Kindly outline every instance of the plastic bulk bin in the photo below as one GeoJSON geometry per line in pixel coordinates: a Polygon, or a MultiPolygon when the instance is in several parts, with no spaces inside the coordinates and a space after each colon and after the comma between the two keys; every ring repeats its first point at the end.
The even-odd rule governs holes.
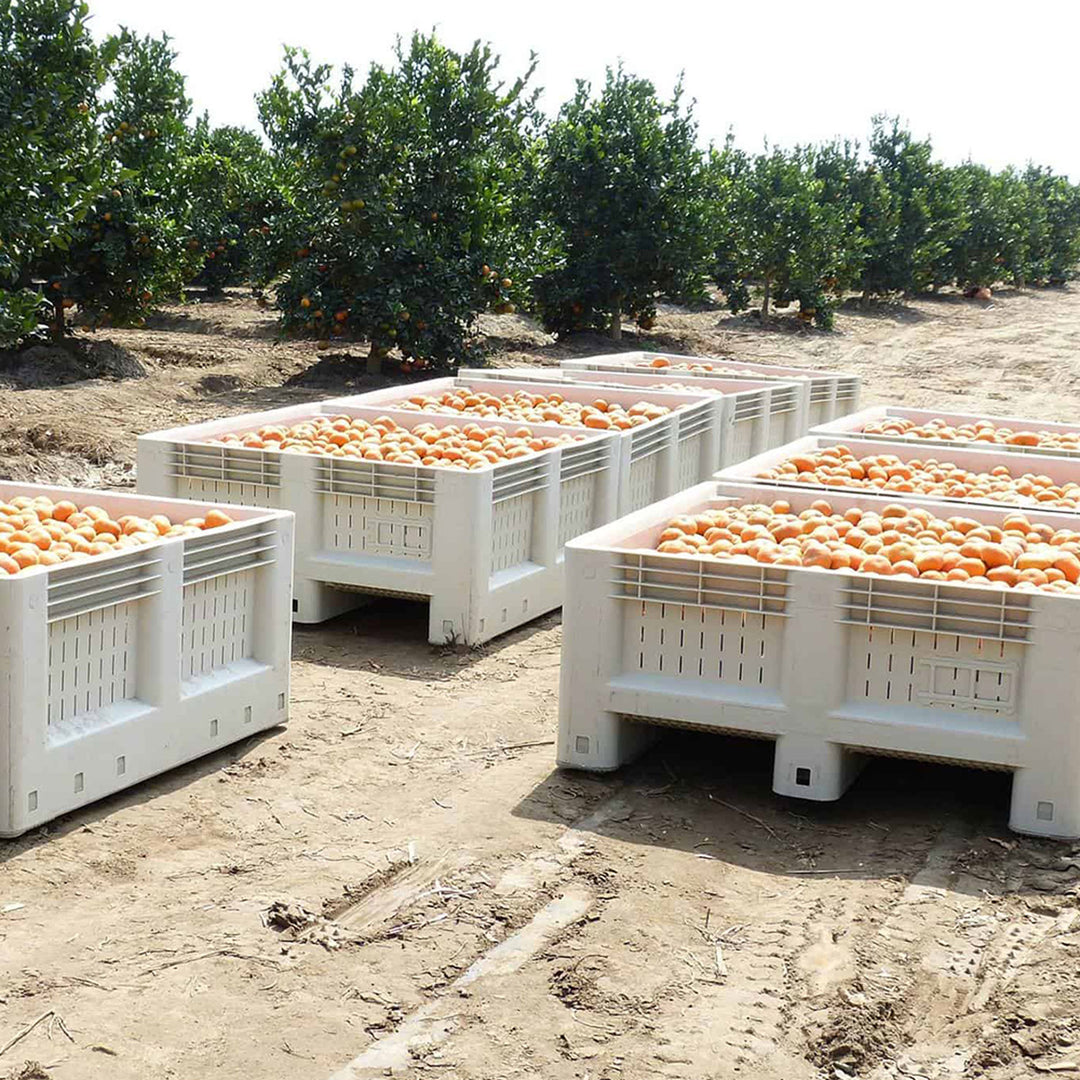
{"type": "MultiPolygon", "coordinates": [[[[743,564],[654,551],[656,540],[672,516],[740,502],[772,502],[777,488],[722,482],[703,484],[575,540],[568,547],[557,759],[561,766],[600,771],[616,769],[646,748],[658,724],[739,733],[775,740],[773,789],[782,795],[818,800],[836,800],[855,777],[867,754],[905,756],[1012,771],[1011,828],[1057,839],[1080,837],[1080,602],[1076,597],[836,571],[743,564]]],[[[965,505],[964,516],[999,524],[1008,511],[965,505]]],[[[829,492],[835,510],[866,503],[859,493],[829,492]]],[[[783,491],[796,512],[806,508],[820,492],[783,491]]],[[[1054,527],[1075,528],[1076,518],[1040,512],[1037,519],[1054,527]]],[[[942,517],[955,513],[955,504],[918,500],[942,517]]]]}
{"type": "Polygon", "coordinates": [[[842,436],[858,436],[866,440],[935,448],[936,452],[942,447],[962,449],[985,446],[996,451],[1043,456],[1080,458],[1080,449],[1073,450],[1059,447],[1046,447],[974,442],[966,442],[954,439],[930,439],[907,435],[877,434],[864,433],[863,429],[867,424],[890,417],[912,420],[917,424],[924,424],[932,420],[942,420],[951,425],[988,421],[997,426],[1011,427],[1015,430],[1044,431],[1080,436],[1080,424],[1053,422],[1033,419],[903,408],[891,406],[876,406],[848,414],[812,428],[810,434],[842,436]]]}
{"type": "MultiPolygon", "coordinates": [[[[474,471],[314,456],[207,443],[208,437],[275,424],[290,424],[319,415],[389,416],[404,425],[453,423],[459,418],[328,403],[244,415],[142,436],[138,441],[138,486],[141,491],[192,497],[204,494],[222,502],[252,502],[290,509],[297,515],[292,618],[301,623],[319,623],[365,602],[365,593],[429,600],[429,641],[479,644],[562,605],[564,542],[616,516],[617,443],[608,433],[590,434],[577,443],[474,471]]],[[[567,435],[569,429],[540,425],[525,425],[541,435],[567,435]]],[[[482,427],[495,422],[476,419],[482,427]]]]}
{"type": "MultiPolygon", "coordinates": [[[[643,400],[670,408],[671,413],[628,430],[610,432],[617,443],[618,479],[617,514],[629,513],[712,476],[719,458],[724,401],[710,392],[680,393],[656,387],[638,392],[630,390],[603,390],[569,382],[550,383],[516,380],[512,384],[475,373],[396,386],[335,400],[337,404],[389,408],[416,395],[438,395],[448,390],[463,389],[503,396],[516,390],[550,392],[556,390],[569,400],[588,403],[601,396],[610,402],[629,407],[643,400]]],[[[409,412],[410,417],[451,416],[464,423],[477,417],[446,410],[438,413],[409,412]]],[[[588,431],[592,429],[558,425],[562,431],[588,431]]],[[[519,421],[492,417],[493,421],[507,425],[519,421]]]]}
{"type": "MultiPolygon", "coordinates": [[[[52,819],[288,719],[290,632],[290,587],[293,547],[293,517],[287,513],[229,506],[233,522],[194,536],[164,539],[139,548],[0,577],[0,754],[5,796],[0,805],[0,836],[15,837],[52,819]]],[[[203,514],[215,504],[0,482],[0,499],[41,495],[101,506],[113,516],[165,514],[177,522],[203,514]]]]}
{"type": "Polygon", "coordinates": [[[675,363],[713,364],[717,372],[686,372],[668,369],[669,377],[680,379],[684,375],[694,374],[700,377],[771,379],[785,380],[804,378],[808,380],[808,426],[823,423],[857,408],[862,379],[851,374],[798,367],[749,362],[733,358],[689,356],[669,353],[645,352],[623,352],[562,361],[562,366],[569,369],[588,370],[611,368],[628,371],[659,370],[651,367],[652,361],[664,358],[675,363]]]}
{"type": "Polygon", "coordinates": [[[1005,465],[1016,478],[1034,472],[1050,478],[1057,486],[1070,482],[1080,484],[1080,456],[1055,458],[1046,456],[1033,461],[1029,455],[1013,453],[1013,447],[978,443],[950,443],[925,446],[922,440],[907,440],[887,445],[875,440],[827,435],[811,435],[719,471],[714,479],[748,483],[765,483],[788,490],[815,491],[818,497],[840,490],[895,502],[926,498],[994,507],[1019,507],[1041,513],[1043,507],[1057,514],[1077,514],[1080,510],[1020,496],[1011,501],[967,497],[955,500],[941,495],[918,495],[903,492],[827,484],[807,484],[781,478],[762,478],[761,472],[778,466],[795,455],[817,451],[832,446],[844,445],[858,458],[888,454],[902,461],[925,460],[929,457],[978,473],[988,473],[997,466],[1005,465]]]}
{"type": "MultiPolygon", "coordinates": [[[[556,369],[495,369],[483,373],[487,378],[519,382],[530,372],[553,372],[543,378],[557,378],[561,386],[573,383],[598,387],[618,387],[652,392],[666,388],[722,395],[718,468],[741,460],[774,446],[779,446],[805,434],[808,427],[809,383],[805,380],[701,378],[689,375],[684,378],[616,369],[577,370],[568,368],[556,369]]],[[[461,371],[462,377],[481,373],[461,371]]]]}

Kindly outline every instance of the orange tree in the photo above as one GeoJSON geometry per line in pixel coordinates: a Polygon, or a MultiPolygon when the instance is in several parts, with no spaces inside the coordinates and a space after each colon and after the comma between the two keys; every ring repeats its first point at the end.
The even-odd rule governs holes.
{"type": "Polygon", "coordinates": [[[252,244],[265,220],[280,211],[283,204],[271,157],[256,134],[234,126],[211,129],[205,114],[195,124],[187,154],[182,158],[180,187],[188,199],[187,247],[195,259],[201,261],[193,284],[204,286],[209,294],[220,294],[225,286],[249,280],[252,244]]]}
{"type": "Polygon", "coordinates": [[[680,86],[670,102],[660,102],[651,82],[628,75],[622,68],[608,70],[604,89],[595,98],[588,83],[579,81],[576,93],[551,124],[541,144],[534,188],[538,219],[551,223],[555,247],[534,283],[535,306],[547,329],[556,332],[603,329],[619,339],[624,315],[636,319],[644,329],[652,328],[658,298],[695,299],[702,296],[708,243],[702,224],[706,207],[706,189],[692,109],[682,107],[680,86]]]}
{"type": "Polygon", "coordinates": [[[105,177],[99,135],[94,119],[97,96],[106,76],[108,52],[95,45],[88,32],[88,6],[75,0],[0,0],[0,345],[19,342],[37,331],[46,310],[37,268],[42,259],[69,249],[105,177]]]}
{"type": "Polygon", "coordinates": [[[861,240],[855,227],[856,206],[825,197],[826,182],[814,175],[814,152],[796,148],[791,154],[779,149],[751,158],[729,146],[710,160],[710,178],[715,196],[711,233],[716,239],[714,277],[734,313],[749,305],[749,285],[759,283],[764,287],[760,312],[763,323],[769,319],[771,302],[784,305],[797,300],[801,315],[825,328],[831,327],[835,305],[858,264],[861,240]]]}
{"type": "Polygon", "coordinates": [[[1047,168],[1029,165],[1023,176],[1029,195],[1029,212],[1025,219],[1025,226],[1029,237],[1027,277],[1031,282],[1042,285],[1059,285],[1074,277],[1080,258],[1080,188],[1047,168]]]}
{"type": "Polygon", "coordinates": [[[278,160],[278,176],[287,177],[284,209],[258,225],[262,251],[256,257],[263,284],[274,284],[284,330],[321,338],[352,336],[370,341],[369,368],[377,370],[392,348],[398,347],[406,363],[451,367],[472,354],[471,331],[482,310],[509,311],[524,293],[512,238],[524,227],[517,201],[523,143],[536,106],[525,90],[532,69],[508,87],[496,82],[497,59],[481,44],[460,55],[428,36],[414,35],[407,47],[399,41],[394,68],[372,67],[362,85],[347,67],[334,91],[324,89],[331,71],[297,50],[286,51],[286,68],[259,98],[260,117],[278,160]]]}
{"type": "Polygon", "coordinates": [[[916,292],[951,281],[953,274],[951,249],[967,225],[961,176],[933,160],[931,142],[915,140],[896,118],[878,116],[873,118],[869,166],[873,174],[880,173],[888,192],[892,210],[871,221],[864,218],[859,225],[866,238],[866,255],[859,284],[864,296],[916,292]]]}
{"type": "Polygon", "coordinates": [[[51,334],[58,341],[65,333],[64,309],[76,304],[92,326],[141,322],[155,299],[177,294],[191,273],[192,256],[185,247],[185,219],[187,210],[176,185],[188,132],[185,123],[190,106],[184,94],[184,79],[173,67],[175,56],[166,38],[141,38],[126,30],[105,42],[111,63],[112,97],[100,110],[101,150],[101,183],[81,222],[64,249],[55,245],[37,262],[36,273],[46,284],[45,294],[52,303],[51,334]]]}

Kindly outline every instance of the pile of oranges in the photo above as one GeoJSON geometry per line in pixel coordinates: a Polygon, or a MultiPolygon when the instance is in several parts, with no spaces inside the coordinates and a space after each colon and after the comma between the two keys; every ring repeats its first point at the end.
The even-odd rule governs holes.
{"type": "Polygon", "coordinates": [[[769,504],[747,504],[714,509],[673,519],[658,539],[657,550],[664,553],[705,556],[730,561],[860,572],[1020,590],[1080,594],[1080,532],[1032,522],[1021,512],[1010,512],[998,527],[958,516],[942,520],[924,508],[889,503],[879,510],[855,508],[835,513],[830,503],[820,499],[798,514],[788,502],[780,500],[769,504]]]}
{"type": "Polygon", "coordinates": [[[426,422],[408,429],[385,415],[372,420],[343,415],[317,417],[288,426],[268,425],[247,433],[225,435],[207,440],[219,444],[331,457],[473,470],[531,455],[584,439],[585,435],[541,436],[526,427],[509,430],[498,425],[486,427],[475,423],[439,426],[426,422]]]}
{"type": "Polygon", "coordinates": [[[971,442],[1048,449],[1080,450],[1080,432],[1015,429],[1009,426],[999,426],[988,420],[981,420],[960,424],[951,424],[940,417],[920,423],[908,418],[888,416],[867,424],[862,430],[861,434],[901,436],[914,439],[930,439],[942,441],[971,442]]]}
{"type": "Polygon", "coordinates": [[[649,368],[661,371],[676,370],[696,374],[709,373],[745,377],[760,378],[761,372],[748,369],[738,369],[725,364],[705,361],[677,361],[664,357],[656,357],[650,360],[638,362],[632,366],[649,368]]]}
{"type": "Polygon", "coordinates": [[[18,496],[7,502],[0,501],[0,576],[14,575],[37,566],[47,567],[86,559],[147,544],[165,537],[187,536],[230,523],[233,519],[217,509],[175,525],[167,516],[159,514],[146,519],[135,515],[123,515],[114,520],[103,508],[93,505],[79,506],[68,500],[54,501],[46,495],[36,497],[18,496]]]}
{"type": "Polygon", "coordinates": [[[481,391],[462,388],[446,391],[438,396],[415,395],[395,407],[403,410],[432,413],[455,413],[536,423],[545,423],[602,430],[625,430],[665,416],[672,411],[669,407],[639,401],[628,408],[599,398],[589,403],[569,401],[557,392],[545,394],[520,390],[500,396],[481,391]]]}
{"type": "Polygon", "coordinates": [[[934,458],[903,460],[894,455],[881,454],[856,458],[847,446],[839,445],[795,454],[778,465],[758,473],[758,478],[823,486],[848,487],[950,498],[993,501],[1016,505],[1044,504],[1048,506],[1075,509],[1080,505],[1080,484],[1072,482],[1057,483],[1047,475],[1028,472],[1018,476],[1005,465],[999,465],[977,472],[934,458]]]}

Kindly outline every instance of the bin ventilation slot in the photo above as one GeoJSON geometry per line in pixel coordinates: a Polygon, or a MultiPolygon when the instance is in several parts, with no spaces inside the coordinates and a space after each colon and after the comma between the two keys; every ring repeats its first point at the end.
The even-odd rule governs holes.
{"type": "Polygon", "coordinates": [[[563,450],[560,465],[560,478],[562,482],[610,469],[611,465],[611,452],[607,443],[563,450]]]}
{"type": "Polygon", "coordinates": [[[625,554],[612,568],[612,598],[636,601],[646,601],[785,616],[789,583],[786,571],[773,567],[757,567],[700,560],[685,561],[646,555],[625,554]]]}
{"type": "Polygon", "coordinates": [[[493,502],[495,503],[545,490],[548,486],[548,467],[545,459],[538,462],[534,460],[496,467],[493,483],[493,502]]]}
{"type": "Polygon", "coordinates": [[[827,403],[834,400],[834,394],[835,380],[831,379],[824,380],[816,379],[811,379],[809,398],[810,404],[821,403],[827,403]]]}
{"type": "Polygon", "coordinates": [[[857,398],[859,391],[859,379],[855,378],[842,378],[837,381],[836,397],[837,401],[850,400],[857,398]]]}
{"type": "Polygon", "coordinates": [[[877,626],[864,626],[851,630],[848,646],[849,698],[855,701],[869,701],[885,706],[907,707],[980,713],[1015,718],[1018,709],[1019,691],[1025,651],[1023,642],[877,626]]]}
{"type": "Polygon", "coordinates": [[[772,391],[770,406],[770,415],[776,415],[786,412],[792,412],[798,409],[798,399],[799,395],[798,388],[793,386],[789,386],[776,389],[772,391]]]}
{"type": "Polygon", "coordinates": [[[276,561],[276,535],[274,530],[263,525],[254,525],[244,529],[210,530],[204,536],[190,539],[185,542],[183,560],[183,584],[187,585],[212,578],[269,565],[276,561]]]}
{"type": "Polygon", "coordinates": [[[713,402],[702,402],[687,409],[681,410],[676,414],[678,422],[678,441],[681,442],[695,437],[709,430],[713,419],[713,402]]]}
{"type": "Polygon", "coordinates": [[[666,446],[674,419],[669,417],[666,421],[658,422],[653,426],[639,428],[631,434],[631,440],[630,461],[634,462],[659,452],[666,446]]]}
{"type": "Polygon", "coordinates": [[[427,503],[433,503],[435,499],[435,477],[433,468],[401,465],[390,463],[336,460],[324,458],[317,463],[315,479],[316,490],[322,494],[382,498],[427,503]]]}
{"type": "Polygon", "coordinates": [[[213,444],[180,443],[173,444],[170,457],[171,475],[180,478],[247,484],[266,487],[280,487],[280,451],[266,451],[213,444]]]}
{"type": "Polygon", "coordinates": [[[770,394],[765,388],[752,391],[740,391],[735,396],[734,421],[759,419],[767,415],[769,411],[768,403],[770,394]]]}
{"type": "Polygon", "coordinates": [[[841,604],[841,622],[864,626],[875,626],[1028,644],[1030,601],[1028,596],[1007,591],[975,590],[961,586],[896,581],[884,582],[865,576],[850,579],[850,584],[843,590],[844,600],[841,604]]]}
{"type": "Polygon", "coordinates": [[[47,621],[52,623],[82,615],[104,608],[140,600],[158,594],[161,588],[161,560],[147,552],[140,553],[109,563],[96,565],[91,561],[75,564],[69,568],[57,568],[50,571],[47,598],[47,621]]]}

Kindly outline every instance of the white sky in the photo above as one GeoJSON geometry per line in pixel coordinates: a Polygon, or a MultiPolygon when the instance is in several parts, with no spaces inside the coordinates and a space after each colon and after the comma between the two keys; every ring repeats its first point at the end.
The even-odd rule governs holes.
{"type": "Polygon", "coordinates": [[[993,168],[1035,160],[1080,180],[1080,127],[1077,123],[1077,33],[1080,28],[1080,5],[1073,0],[1031,0],[1027,3],[839,0],[824,4],[787,0],[734,4],[711,2],[593,4],[555,0],[523,5],[485,0],[402,0],[396,3],[292,0],[90,0],[98,36],[124,25],[141,32],[170,33],[197,112],[208,109],[213,123],[259,127],[253,98],[279,66],[284,43],[307,47],[316,61],[349,62],[362,73],[371,61],[389,62],[395,35],[434,28],[450,47],[465,49],[477,38],[490,42],[503,59],[507,80],[524,68],[531,47],[540,54],[537,82],[546,89],[542,105],[550,115],[572,91],[576,77],[602,82],[605,65],[622,59],[629,71],[651,79],[666,97],[682,69],[689,97],[695,97],[702,140],[721,142],[730,126],[740,147],[757,151],[765,139],[782,146],[850,135],[865,143],[872,113],[898,113],[918,136],[932,135],[937,155],[952,164],[969,156],[993,168]]]}

